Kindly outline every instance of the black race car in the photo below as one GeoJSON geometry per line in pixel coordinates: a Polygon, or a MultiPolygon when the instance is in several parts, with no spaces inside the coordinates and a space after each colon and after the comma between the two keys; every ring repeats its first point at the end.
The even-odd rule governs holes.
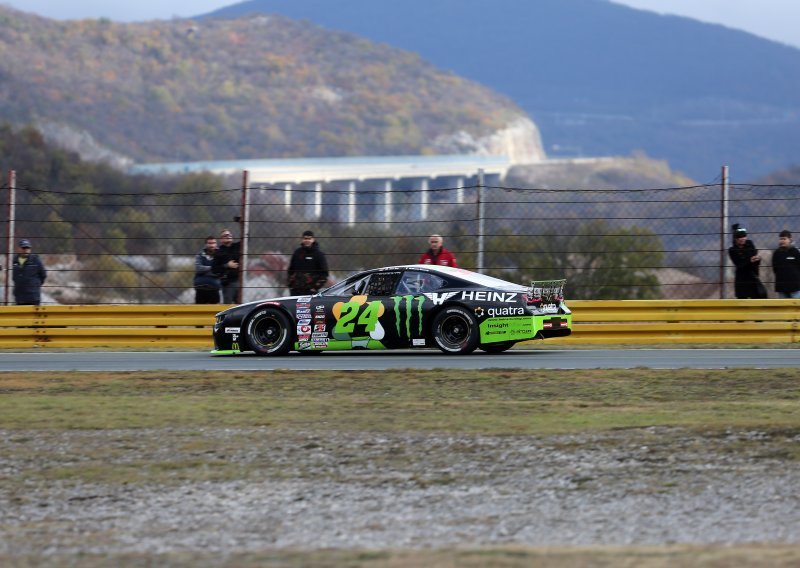
{"type": "Polygon", "coordinates": [[[261,355],[281,355],[293,350],[302,352],[361,349],[438,348],[447,353],[466,354],[478,348],[490,353],[504,352],[519,341],[570,335],[573,316],[562,298],[565,280],[537,281],[527,287],[459,268],[425,265],[405,265],[368,270],[355,274],[315,295],[267,299],[236,306],[218,313],[214,325],[214,354],[232,354],[251,351],[261,355]]]}

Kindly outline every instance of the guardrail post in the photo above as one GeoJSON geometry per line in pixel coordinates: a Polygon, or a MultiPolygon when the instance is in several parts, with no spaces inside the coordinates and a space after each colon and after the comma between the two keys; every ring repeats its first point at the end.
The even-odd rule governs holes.
{"type": "Polygon", "coordinates": [[[728,166],[723,165],[721,176],[721,219],[720,242],[720,299],[725,299],[727,296],[727,286],[726,282],[727,272],[726,238],[729,215],[728,206],[729,208],[728,197],[728,166]]]}
{"type": "Polygon", "coordinates": [[[239,273],[240,279],[237,294],[237,303],[243,303],[243,298],[247,285],[247,267],[249,234],[250,212],[249,189],[249,171],[244,169],[242,181],[242,213],[240,219],[240,232],[241,238],[239,266],[239,273]]]}
{"type": "Polygon", "coordinates": [[[16,175],[15,170],[9,170],[8,175],[8,183],[9,195],[7,213],[7,249],[5,267],[5,284],[4,301],[5,305],[10,305],[10,293],[12,273],[12,261],[14,252],[15,214],[16,175]]]}
{"type": "Polygon", "coordinates": [[[477,253],[476,270],[479,274],[484,272],[484,241],[485,219],[485,205],[483,197],[483,189],[485,182],[484,170],[481,167],[478,171],[477,206],[478,223],[477,248],[477,253]]]}

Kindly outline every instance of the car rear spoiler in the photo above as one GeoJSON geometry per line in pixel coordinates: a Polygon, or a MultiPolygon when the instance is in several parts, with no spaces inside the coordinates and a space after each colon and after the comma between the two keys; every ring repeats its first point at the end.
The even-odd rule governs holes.
{"type": "Polygon", "coordinates": [[[552,280],[532,281],[527,293],[527,304],[535,304],[546,303],[546,304],[563,302],[564,296],[564,288],[566,283],[566,279],[560,279],[558,280],[552,280]]]}

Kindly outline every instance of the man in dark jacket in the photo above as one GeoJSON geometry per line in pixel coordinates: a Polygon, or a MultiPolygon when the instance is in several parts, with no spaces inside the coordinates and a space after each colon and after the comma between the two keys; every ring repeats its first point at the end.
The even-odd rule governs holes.
{"type": "Polygon", "coordinates": [[[237,303],[239,300],[238,296],[239,288],[239,267],[241,244],[240,242],[233,242],[232,232],[227,229],[223,229],[220,234],[219,246],[215,252],[213,272],[220,276],[222,285],[222,303],[227,304],[237,303]]]}
{"type": "Polygon", "coordinates": [[[800,252],[792,243],[792,236],[791,232],[787,230],[782,230],[779,235],[779,246],[774,252],[772,258],[772,266],[775,276],[775,289],[779,298],[800,298],[800,252]]]}
{"type": "Polygon", "coordinates": [[[215,254],[217,247],[217,243],[216,239],[212,234],[206,237],[204,249],[195,255],[195,275],[193,281],[193,285],[195,289],[195,304],[220,304],[221,277],[213,272],[215,254]]]}
{"type": "Polygon", "coordinates": [[[15,301],[17,305],[41,305],[41,287],[46,280],[47,272],[41,260],[38,255],[31,253],[31,243],[26,239],[21,239],[18,244],[18,253],[14,256],[12,264],[15,301]]]}
{"type": "Polygon", "coordinates": [[[738,224],[733,224],[733,238],[734,244],[729,249],[729,256],[735,267],[735,294],[737,299],[761,299],[766,298],[766,291],[759,278],[759,268],[761,259],[753,242],[747,238],[747,230],[738,224]]]}
{"type": "Polygon", "coordinates": [[[303,233],[301,246],[295,250],[292,256],[288,270],[288,285],[291,295],[305,295],[314,294],[326,285],[329,276],[326,258],[315,239],[312,231],[308,230],[303,233]]]}

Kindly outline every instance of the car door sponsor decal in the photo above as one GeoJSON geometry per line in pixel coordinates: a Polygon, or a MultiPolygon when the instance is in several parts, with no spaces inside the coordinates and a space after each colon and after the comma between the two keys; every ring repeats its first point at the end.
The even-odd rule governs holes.
{"type": "Polygon", "coordinates": [[[488,291],[467,290],[461,292],[461,299],[465,300],[483,302],[513,303],[518,299],[519,293],[488,291]]]}
{"type": "Polygon", "coordinates": [[[481,342],[488,343],[515,340],[532,339],[536,334],[534,317],[492,317],[484,320],[479,326],[481,342]]]}
{"type": "Polygon", "coordinates": [[[337,340],[350,343],[352,347],[373,348],[379,347],[370,342],[379,342],[385,337],[385,331],[379,320],[385,311],[385,307],[379,300],[367,301],[367,296],[353,296],[348,302],[337,302],[333,307],[332,312],[336,321],[331,333],[333,338],[337,340]]]}
{"type": "Polygon", "coordinates": [[[422,294],[427,298],[431,300],[434,306],[437,306],[442,304],[446,301],[459,293],[457,292],[429,293],[422,294]]]}
{"type": "Polygon", "coordinates": [[[422,318],[423,320],[423,305],[426,299],[425,295],[417,296],[405,295],[407,296],[395,296],[393,297],[396,328],[398,336],[403,337],[401,329],[401,323],[404,319],[405,326],[406,338],[412,338],[411,328],[411,324],[413,313],[413,302],[417,301],[418,325],[417,337],[423,334],[422,318]],[[404,314],[400,311],[404,307],[404,314]]]}

